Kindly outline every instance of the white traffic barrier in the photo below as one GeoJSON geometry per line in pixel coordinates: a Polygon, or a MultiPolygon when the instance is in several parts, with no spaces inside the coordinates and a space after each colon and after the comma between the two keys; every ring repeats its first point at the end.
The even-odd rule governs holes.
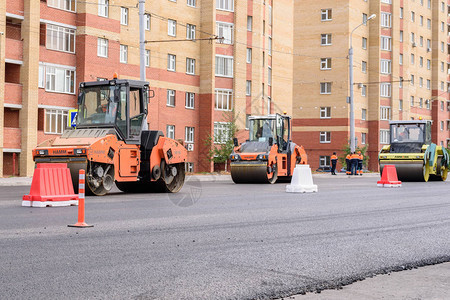
{"type": "Polygon", "coordinates": [[[297,164],[295,168],[294,167],[294,172],[292,177],[291,184],[286,186],[286,192],[295,193],[302,193],[317,192],[318,190],[317,185],[313,184],[312,174],[309,165],[305,165],[297,164]]]}

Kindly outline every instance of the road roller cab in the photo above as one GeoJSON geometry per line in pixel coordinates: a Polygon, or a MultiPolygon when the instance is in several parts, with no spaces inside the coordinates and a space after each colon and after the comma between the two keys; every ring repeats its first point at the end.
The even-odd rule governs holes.
{"type": "Polygon", "coordinates": [[[107,81],[85,82],[80,84],[78,100],[78,110],[75,129],[66,130],[61,137],[45,141],[33,150],[33,158],[36,163],[67,163],[70,169],[75,190],[77,190],[78,169],[86,169],[86,191],[96,195],[103,195],[110,191],[115,182],[120,190],[128,192],[146,191],[150,192],[155,191],[177,192],[182,186],[184,182],[184,165],[187,155],[186,149],[175,140],[164,137],[161,131],[142,130],[146,122],[148,102],[150,92],[148,82],[129,80],[115,79],[107,81]]]}
{"type": "Polygon", "coordinates": [[[449,155],[446,149],[431,142],[431,127],[432,121],[428,120],[412,120],[410,121],[390,121],[390,144],[383,147],[380,152],[379,156],[380,172],[382,172],[385,165],[395,165],[399,179],[403,181],[427,181],[431,178],[445,181],[448,173],[449,159],[449,155]]]}
{"type": "Polygon", "coordinates": [[[235,183],[275,183],[278,179],[290,180],[296,163],[307,164],[307,156],[302,146],[297,145],[291,141],[291,128],[290,117],[285,115],[275,114],[264,116],[249,116],[249,139],[240,145],[236,138],[234,149],[230,157],[231,161],[231,174],[232,178],[235,183]]]}

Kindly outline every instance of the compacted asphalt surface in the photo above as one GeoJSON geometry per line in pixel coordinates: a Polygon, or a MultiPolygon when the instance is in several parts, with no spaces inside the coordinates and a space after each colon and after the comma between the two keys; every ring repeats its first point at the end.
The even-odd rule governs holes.
{"type": "Polygon", "coordinates": [[[285,192],[286,184],[234,184],[231,180],[201,181],[191,176],[179,194],[124,194],[116,190],[105,197],[86,197],[86,222],[95,226],[83,229],[66,227],[77,222],[77,206],[37,208],[21,207],[22,196],[29,192],[29,186],[0,186],[0,298],[7,299],[264,299],[279,298],[311,291],[336,288],[376,275],[450,261],[450,182],[405,182],[401,188],[380,188],[375,184],[379,177],[367,176],[348,178],[344,175],[333,176],[327,174],[314,177],[314,183],[318,185],[318,193],[294,194],[285,192]]]}

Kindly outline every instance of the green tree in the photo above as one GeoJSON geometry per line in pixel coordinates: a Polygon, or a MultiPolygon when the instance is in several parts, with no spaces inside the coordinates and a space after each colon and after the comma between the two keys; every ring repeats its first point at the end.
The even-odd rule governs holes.
{"type": "Polygon", "coordinates": [[[234,111],[224,112],[223,115],[224,122],[222,122],[216,125],[215,126],[213,135],[209,135],[205,140],[205,144],[209,150],[208,149],[207,157],[210,162],[219,163],[225,163],[225,171],[227,171],[227,164],[230,155],[233,150],[234,146],[233,138],[234,138],[237,130],[236,123],[237,115],[236,117],[234,111]]]}
{"type": "MultiPolygon", "coordinates": [[[[342,149],[343,153],[343,156],[339,156],[338,160],[345,169],[346,167],[346,156],[351,153],[349,144],[345,144],[342,149]]],[[[361,153],[363,156],[363,166],[367,166],[368,164],[369,158],[366,154],[368,147],[368,145],[363,146],[365,147],[356,147],[355,152],[361,151],[361,153]]]]}

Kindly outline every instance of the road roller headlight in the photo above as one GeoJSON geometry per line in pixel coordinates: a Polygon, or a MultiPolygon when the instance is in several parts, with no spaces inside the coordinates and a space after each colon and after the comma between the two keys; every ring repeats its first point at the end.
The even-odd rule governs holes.
{"type": "Polygon", "coordinates": [[[240,156],[237,154],[234,154],[230,155],[230,160],[233,161],[238,161],[240,160],[240,156]]]}
{"type": "Polygon", "coordinates": [[[38,150],[37,153],[39,155],[48,155],[48,150],[38,150]]]}
{"type": "Polygon", "coordinates": [[[268,159],[268,155],[266,154],[259,154],[257,157],[258,161],[259,160],[267,161],[268,159]]]}
{"type": "Polygon", "coordinates": [[[86,149],[75,149],[74,151],[75,155],[82,155],[86,153],[86,149]]]}

